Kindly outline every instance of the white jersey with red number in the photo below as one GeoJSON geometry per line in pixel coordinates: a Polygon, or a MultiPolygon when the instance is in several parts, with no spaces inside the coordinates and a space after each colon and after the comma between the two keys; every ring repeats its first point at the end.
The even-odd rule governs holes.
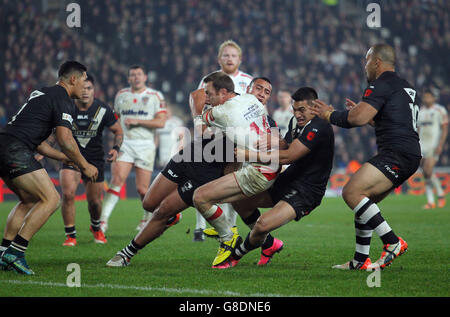
{"type": "Polygon", "coordinates": [[[434,150],[439,144],[440,137],[442,132],[442,125],[448,124],[448,115],[446,109],[442,106],[438,104],[435,104],[429,108],[422,106],[419,112],[417,126],[418,124],[421,147],[424,151],[424,149],[434,150]]]}
{"type": "Polygon", "coordinates": [[[257,151],[254,144],[262,133],[266,133],[270,132],[270,127],[267,120],[267,111],[265,106],[252,94],[245,94],[236,96],[230,99],[223,104],[218,106],[212,107],[210,113],[205,118],[207,125],[218,128],[227,135],[230,139],[233,139],[238,146],[252,150],[257,151]]]}
{"type": "Polygon", "coordinates": [[[166,112],[164,98],[161,92],[151,88],[147,87],[142,93],[133,93],[131,88],[124,88],[117,93],[114,104],[114,108],[117,114],[119,114],[122,128],[124,132],[124,139],[154,141],[154,129],[151,129],[140,126],[130,128],[130,129],[125,126],[124,121],[127,119],[152,120],[159,113],[166,112]]]}
{"type": "MultiPolygon", "coordinates": [[[[233,75],[229,75],[232,80],[233,80],[234,86],[234,92],[235,92],[241,95],[246,93],[247,88],[251,81],[252,81],[253,77],[250,75],[241,71],[238,71],[237,73],[233,75]]],[[[208,75],[202,78],[198,87],[198,89],[205,88],[206,84],[203,81],[209,74],[208,75]]]]}

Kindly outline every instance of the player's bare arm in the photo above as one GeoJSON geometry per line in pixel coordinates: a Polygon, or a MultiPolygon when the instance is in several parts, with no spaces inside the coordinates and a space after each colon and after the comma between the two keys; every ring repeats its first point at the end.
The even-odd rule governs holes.
{"type": "MultiPolygon", "coordinates": [[[[345,103],[347,110],[351,110],[357,106],[357,105],[358,104],[353,101],[347,98],[346,99],[346,103],[345,103]]],[[[373,119],[368,122],[369,125],[374,126],[375,124],[374,120],[373,119]]]]}
{"type": "Polygon", "coordinates": [[[56,160],[61,161],[65,164],[70,165],[74,165],[74,163],[62,152],[54,148],[48,143],[44,140],[36,149],[37,152],[42,155],[49,158],[56,160]]]}
{"type": "Polygon", "coordinates": [[[445,123],[441,125],[441,134],[438,146],[436,148],[435,153],[436,155],[440,155],[442,152],[444,144],[445,144],[448,132],[448,123],[445,123]]]}
{"type": "Polygon", "coordinates": [[[303,157],[309,153],[310,149],[307,147],[297,139],[291,143],[287,149],[283,150],[276,150],[269,152],[254,152],[247,149],[235,149],[236,158],[245,157],[245,160],[249,160],[256,157],[257,162],[262,163],[267,163],[276,160],[282,165],[290,164],[303,157]]]}
{"type": "Polygon", "coordinates": [[[95,183],[98,173],[98,171],[96,167],[88,163],[85,158],[81,154],[77,144],[75,140],[72,135],[72,131],[66,127],[60,126],[56,126],[56,139],[61,148],[62,152],[79,167],[83,174],[84,174],[95,183]]]}
{"type": "Polygon", "coordinates": [[[149,120],[131,119],[125,119],[124,124],[129,128],[140,126],[151,129],[164,128],[166,120],[167,120],[167,115],[164,111],[160,113],[156,114],[154,119],[149,120]]]}
{"type": "Polygon", "coordinates": [[[206,128],[202,121],[202,112],[204,107],[206,103],[206,95],[205,90],[202,88],[194,91],[190,93],[189,100],[189,105],[193,119],[194,123],[194,127],[197,131],[199,133],[203,132],[206,128]]]}
{"type": "Polygon", "coordinates": [[[114,140],[112,149],[108,152],[108,157],[107,161],[110,162],[114,162],[116,159],[121,146],[123,141],[123,130],[118,120],[117,122],[112,125],[109,129],[114,135],[114,140]]]}

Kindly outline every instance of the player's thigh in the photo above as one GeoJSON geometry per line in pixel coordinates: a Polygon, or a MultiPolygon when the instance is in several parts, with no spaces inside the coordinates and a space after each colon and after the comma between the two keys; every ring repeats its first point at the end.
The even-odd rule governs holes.
{"type": "Polygon", "coordinates": [[[28,204],[33,204],[39,201],[39,199],[22,189],[18,187],[13,183],[11,179],[5,176],[6,177],[2,177],[3,180],[8,188],[16,194],[19,198],[21,202],[28,204]]]}
{"type": "Polygon", "coordinates": [[[60,179],[60,184],[63,197],[63,199],[67,198],[68,199],[73,199],[75,195],[77,189],[80,182],[81,177],[81,173],[75,170],[70,169],[62,168],[59,173],[60,179]]]}
{"type": "Polygon", "coordinates": [[[40,169],[17,177],[12,179],[12,183],[18,188],[22,190],[36,199],[47,202],[51,203],[53,205],[51,207],[56,209],[59,203],[60,198],[59,194],[56,189],[47,173],[45,169],[40,169]]]}
{"type": "Polygon", "coordinates": [[[243,195],[235,178],[234,173],[231,173],[226,175],[205,184],[200,187],[195,191],[194,196],[194,203],[214,202],[229,202],[238,200],[240,196],[241,199],[247,197],[243,195]]]}
{"type": "Polygon", "coordinates": [[[155,211],[154,216],[156,219],[161,218],[167,219],[173,216],[189,207],[183,200],[180,196],[177,190],[174,190],[168,195],[163,199],[159,206],[155,211]]]}
{"type": "Polygon", "coordinates": [[[374,197],[379,197],[393,189],[393,184],[382,172],[370,163],[364,163],[361,167],[350,179],[348,183],[344,186],[343,197],[349,207],[355,208],[362,198],[363,197],[373,198],[374,197]]]}
{"type": "Polygon", "coordinates": [[[256,230],[267,233],[272,231],[278,228],[295,219],[297,215],[293,207],[288,203],[284,201],[279,201],[274,207],[260,216],[257,221],[255,226],[256,230]]]}
{"type": "Polygon", "coordinates": [[[163,200],[165,198],[174,191],[177,191],[178,184],[170,180],[161,173],[159,173],[156,177],[147,191],[144,197],[143,202],[143,208],[146,210],[151,212],[157,208],[163,200]]]}
{"type": "Polygon", "coordinates": [[[120,186],[124,184],[133,166],[133,163],[125,162],[121,161],[118,161],[111,163],[111,168],[112,178],[111,183],[114,185],[120,186]]]}

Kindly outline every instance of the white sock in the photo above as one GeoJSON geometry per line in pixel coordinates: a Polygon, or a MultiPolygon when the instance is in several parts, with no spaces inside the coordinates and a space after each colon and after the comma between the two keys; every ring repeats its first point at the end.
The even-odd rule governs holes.
{"type": "Polygon", "coordinates": [[[195,229],[205,229],[206,227],[206,221],[202,214],[197,210],[196,211],[196,225],[195,229]]]}
{"type": "Polygon", "coordinates": [[[120,194],[119,193],[121,188],[118,186],[112,185],[108,190],[104,197],[102,205],[102,210],[101,221],[108,222],[108,220],[112,212],[120,198],[120,194]]]}
{"type": "Polygon", "coordinates": [[[428,203],[433,204],[435,203],[433,191],[433,184],[431,180],[432,179],[426,179],[425,182],[425,190],[428,203]]]}
{"type": "Polygon", "coordinates": [[[204,218],[218,231],[219,239],[221,242],[230,240],[233,237],[233,233],[230,228],[231,228],[229,221],[222,209],[219,206],[213,205],[208,211],[203,214],[204,218]]]}
{"type": "Polygon", "coordinates": [[[441,183],[438,177],[434,174],[433,175],[431,178],[431,181],[433,185],[436,190],[436,193],[438,197],[443,197],[444,195],[444,194],[441,183]]]}
{"type": "Polygon", "coordinates": [[[231,226],[236,226],[237,213],[236,212],[233,208],[231,204],[225,203],[227,204],[219,204],[219,205],[227,217],[229,222],[231,226]]]}
{"type": "Polygon", "coordinates": [[[153,214],[152,212],[149,212],[145,210],[144,209],[143,214],[142,220],[144,221],[148,221],[152,218],[153,214]]]}

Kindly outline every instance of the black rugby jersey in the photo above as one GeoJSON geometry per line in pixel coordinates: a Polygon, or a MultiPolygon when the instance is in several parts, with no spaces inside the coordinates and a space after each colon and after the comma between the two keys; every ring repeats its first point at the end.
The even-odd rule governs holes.
{"type": "Polygon", "coordinates": [[[415,155],[420,156],[421,154],[417,129],[417,121],[420,101],[416,91],[407,81],[400,78],[395,72],[387,71],[379,76],[376,80],[370,82],[364,93],[362,100],[371,105],[379,111],[374,118],[376,140],[379,151],[388,150],[392,150],[415,155]]]}
{"type": "Polygon", "coordinates": [[[322,196],[324,195],[330,174],[333,166],[334,148],[334,133],[331,124],[317,117],[314,118],[302,128],[297,126],[295,117],[293,117],[290,122],[288,131],[285,137],[286,143],[291,144],[296,138],[311,151],[296,161],[290,164],[288,168],[280,175],[279,180],[283,179],[283,183],[289,184],[294,187],[304,188],[305,186],[315,193],[322,196]]]}
{"type": "Polygon", "coordinates": [[[38,90],[34,90],[27,101],[10,120],[2,133],[14,136],[28,146],[33,151],[45,140],[49,137],[53,130],[57,126],[62,126],[72,129],[73,114],[75,107],[73,100],[68,96],[66,89],[59,85],[49,87],[44,87],[38,90]]]}
{"type": "Polygon", "coordinates": [[[84,157],[90,160],[104,160],[103,137],[103,131],[105,127],[109,127],[117,122],[118,117],[109,106],[95,98],[92,104],[85,112],[75,106],[72,130],[73,135],[78,144],[80,151],[84,157]]]}

